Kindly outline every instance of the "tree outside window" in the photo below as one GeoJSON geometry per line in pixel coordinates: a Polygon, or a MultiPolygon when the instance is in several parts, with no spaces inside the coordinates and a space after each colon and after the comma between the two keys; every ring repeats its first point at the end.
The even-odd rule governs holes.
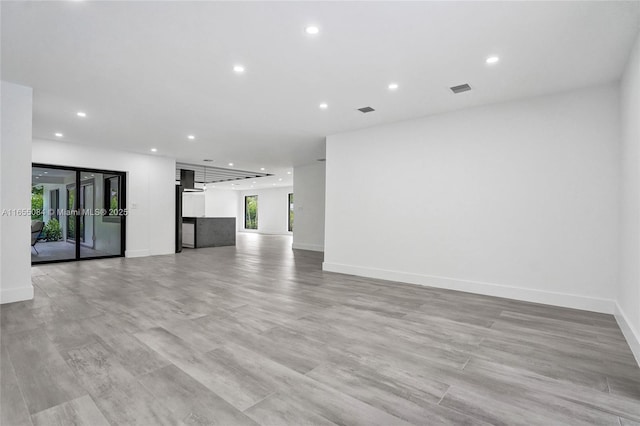
{"type": "Polygon", "coordinates": [[[289,205],[288,214],[288,231],[291,232],[293,231],[294,215],[294,195],[295,194],[292,193],[288,194],[288,207],[289,205]]]}
{"type": "Polygon", "coordinates": [[[258,229],[258,198],[257,194],[252,196],[245,196],[245,229],[258,229]]]}

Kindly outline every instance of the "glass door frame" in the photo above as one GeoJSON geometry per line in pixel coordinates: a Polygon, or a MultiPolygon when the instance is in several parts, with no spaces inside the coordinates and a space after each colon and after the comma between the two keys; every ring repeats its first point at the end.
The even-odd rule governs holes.
{"type": "MultiPolygon", "coordinates": [[[[45,168],[62,170],[75,172],[75,182],[71,185],[75,186],[76,192],[74,199],[74,203],[73,210],[79,211],[80,205],[79,189],[83,181],[81,178],[81,172],[115,175],[120,176],[121,205],[124,210],[126,207],[127,184],[126,177],[126,172],[118,171],[69,166],[55,165],[40,163],[32,163],[32,168],[45,168]]],[[[71,259],[46,260],[30,264],[33,266],[52,263],[70,262],[109,258],[124,257],[126,248],[126,215],[119,216],[120,222],[120,253],[113,255],[106,255],[90,257],[81,257],[80,219],[81,215],[73,214],[75,228],[74,232],[75,258],[71,259]]],[[[65,209],[70,207],[66,204],[65,209]]]]}

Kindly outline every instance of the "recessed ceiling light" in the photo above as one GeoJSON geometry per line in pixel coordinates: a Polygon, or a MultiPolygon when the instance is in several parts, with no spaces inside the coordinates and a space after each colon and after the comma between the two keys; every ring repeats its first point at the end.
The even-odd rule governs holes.
{"type": "Polygon", "coordinates": [[[195,138],[195,136],[193,135],[188,135],[187,138],[191,140],[194,140],[195,138]]]}
{"type": "Polygon", "coordinates": [[[487,58],[486,61],[487,64],[494,64],[498,62],[499,62],[500,58],[497,56],[491,56],[487,58]]]}
{"type": "Polygon", "coordinates": [[[234,164],[235,163],[230,163],[232,162],[228,163],[228,166],[233,166],[234,164]]]}
{"type": "Polygon", "coordinates": [[[151,148],[150,151],[153,152],[157,152],[157,148],[151,148]]]}
{"type": "Polygon", "coordinates": [[[245,70],[244,66],[240,65],[235,65],[233,68],[234,72],[240,74],[245,72],[245,70]]]}
{"type": "Polygon", "coordinates": [[[48,174],[48,171],[44,171],[44,174],[48,174]]]}
{"type": "Polygon", "coordinates": [[[55,133],[55,136],[58,137],[62,137],[65,136],[61,133],[55,133]]]}
{"type": "Polygon", "coordinates": [[[394,90],[398,89],[399,85],[396,83],[391,83],[388,85],[388,89],[390,90],[394,90]]]}
{"type": "Polygon", "coordinates": [[[290,175],[291,173],[291,171],[288,171],[287,174],[290,175]]]}
{"type": "Polygon", "coordinates": [[[39,177],[37,176],[34,178],[39,179],[39,177]]]}
{"type": "Polygon", "coordinates": [[[80,117],[82,117],[83,118],[87,116],[88,115],[84,112],[80,111],[78,113],[77,111],[77,116],[80,117]]]}
{"type": "Polygon", "coordinates": [[[260,170],[263,171],[266,169],[263,167],[261,167],[260,170]]]}
{"type": "Polygon", "coordinates": [[[328,104],[326,103],[321,103],[319,106],[320,109],[326,109],[328,108],[328,104]]]}
{"type": "Polygon", "coordinates": [[[320,30],[319,29],[317,26],[309,26],[305,28],[305,31],[307,34],[314,35],[318,34],[320,30]]]}
{"type": "Polygon", "coordinates": [[[282,181],[282,178],[279,178],[278,181],[282,181]]]}

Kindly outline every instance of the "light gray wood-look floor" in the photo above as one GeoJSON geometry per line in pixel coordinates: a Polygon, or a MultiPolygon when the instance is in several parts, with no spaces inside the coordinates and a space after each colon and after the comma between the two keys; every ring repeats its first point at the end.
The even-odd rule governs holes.
{"type": "Polygon", "coordinates": [[[1,306],[1,425],[8,425],[335,425],[430,425],[441,424],[554,425],[640,425],[640,370],[612,316],[456,292],[321,272],[321,253],[291,250],[289,237],[240,234],[237,246],[191,250],[178,255],[131,259],[109,259],[34,267],[35,300],[1,306]]]}

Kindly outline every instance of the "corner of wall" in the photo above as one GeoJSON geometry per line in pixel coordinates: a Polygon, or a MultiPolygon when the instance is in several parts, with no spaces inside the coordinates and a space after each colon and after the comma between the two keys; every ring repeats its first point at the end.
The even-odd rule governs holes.
{"type": "Polygon", "coordinates": [[[640,366],[640,333],[635,329],[622,309],[618,303],[616,303],[615,308],[616,308],[615,315],[616,320],[639,366],[640,366]]]}
{"type": "Polygon", "coordinates": [[[32,285],[31,286],[18,288],[0,289],[0,304],[4,304],[29,300],[33,299],[34,295],[34,289],[32,285]]]}

